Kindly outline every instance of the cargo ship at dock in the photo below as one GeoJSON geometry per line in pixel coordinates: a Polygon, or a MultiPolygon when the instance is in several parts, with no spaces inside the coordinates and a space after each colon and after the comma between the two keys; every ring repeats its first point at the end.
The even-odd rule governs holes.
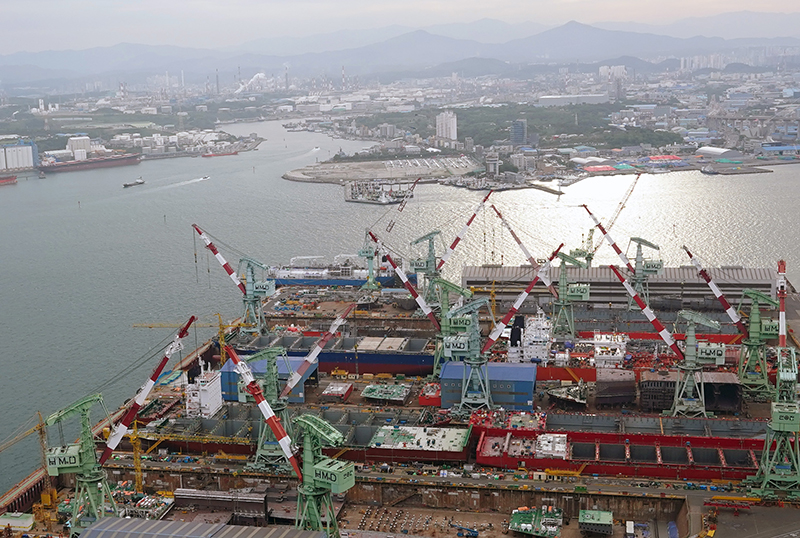
{"type": "MultiPolygon", "coordinates": [[[[266,275],[275,281],[276,287],[291,286],[333,286],[360,287],[366,283],[369,275],[367,269],[356,264],[357,255],[337,255],[332,263],[325,263],[322,256],[300,256],[291,258],[289,264],[270,267],[266,275]]],[[[390,267],[383,265],[375,269],[374,280],[384,288],[398,285],[395,274],[390,267]]],[[[408,278],[412,283],[416,283],[416,275],[411,274],[408,278]]]]}
{"type": "Polygon", "coordinates": [[[210,157],[229,156],[233,156],[238,155],[238,151],[232,151],[230,152],[214,152],[202,154],[202,157],[210,157]]]}
{"type": "Polygon", "coordinates": [[[43,161],[38,168],[41,172],[48,173],[87,170],[98,168],[114,167],[119,166],[140,164],[141,159],[141,155],[135,154],[124,154],[122,155],[114,155],[106,157],[102,157],[88,158],[83,160],[61,161],[43,161]]]}

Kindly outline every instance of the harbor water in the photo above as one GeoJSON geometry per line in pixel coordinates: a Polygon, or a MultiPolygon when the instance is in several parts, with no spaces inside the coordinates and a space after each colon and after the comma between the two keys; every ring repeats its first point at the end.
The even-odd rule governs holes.
{"type": "MultiPolygon", "coordinates": [[[[226,131],[240,136],[255,132],[267,139],[256,151],[218,158],[184,158],[147,161],[135,166],[56,174],[45,178],[20,178],[19,184],[0,188],[0,326],[4,339],[0,424],[0,441],[7,438],[40,411],[46,416],[85,395],[100,390],[110,411],[134,394],[159,359],[149,360],[134,368],[154,345],[171,336],[173,330],[133,328],[134,323],[181,323],[193,314],[210,323],[219,311],[227,320],[239,315],[242,296],[195,236],[189,224],[196,223],[216,237],[221,251],[235,267],[240,251],[269,265],[287,263],[292,256],[355,254],[361,246],[368,226],[397,254],[422,256],[424,252],[408,246],[411,241],[433,230],[442,231],[441,252],[453,239],[486,193],[421,183],[405,208],[345,203],[341,185],[290,182],[280,177],[286,171],[327,159],[340,150],[351,154],[369,143],[332,139],[319,133],[286,132],[278,122],[224,126],[226,131]],[[126,189],[121,185],[142,176],[146,184],[126,189]]],[[[796,217],[800,194],[795,184],[800,167],[789,165],[775,168],[770,175],[707,176],[695,171],[642,176],[611,232],[624,251],[632,235],[657,243],[667,265],[689,264],[681,246],[685,244],[709,266],[737,265],[774,267],[780,257],[787,260],[789,280],[800,283],[800,223],[796,217]]],[[[562,241],[568,249],[577,248],[593,222],[580,204],[587,204],[602,220],[611,217],[633,180],[633,176],[594,177],[565,188],[561,198],[535,189],[496,192],[490,198],[536,257],[544,258],[562,241]]],[[[446,267],[445,276],[458,281],[462,265],[490,263],[520,264],[524,256],[490,209],[478,217],[446,267]]],[[[0,454],[0,488],[4,490],[33,470],[41,459],[36,437],[32,436],[0,454]]],[[[209,337],[214,329],[193,329],[185,341],[187,352],[209,337]]],[[[607,245],[600,246],[595,264],[619,261],[607,245]]],[[[60,442],[51,431],[50,441],[60,442]]]]}

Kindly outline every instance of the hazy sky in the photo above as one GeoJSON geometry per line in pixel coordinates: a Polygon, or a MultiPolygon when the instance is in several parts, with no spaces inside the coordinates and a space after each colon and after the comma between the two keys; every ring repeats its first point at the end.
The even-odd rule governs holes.
{"type": "Polygon", "coordinates": [[[654,24],[671,22],[678,19],[751,9],[766,12],[800,11],[800,6],[789,1],[763,0],[756,4],[748,0],[707,0],[700,2],[685,0],[496,0],[307,0],[37,0],[30,2],[0,0],[3,30],[0,34],[0,54],[22,51],[78,49],[127,42],[216,48],[236,45],[259,38],[289,35],[306,35],[344,29],[376,27],[398,24],[417,27],[490,18],[511,22],[532,21],[556,26],[572,19],[587,23],[602,21],[638,21],[654,24]]]}

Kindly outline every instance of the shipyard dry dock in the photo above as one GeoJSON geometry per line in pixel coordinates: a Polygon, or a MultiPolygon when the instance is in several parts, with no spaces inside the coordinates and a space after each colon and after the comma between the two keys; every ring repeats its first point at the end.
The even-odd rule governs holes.
{"type": "MultiPolygon", "coordinates": [[[[578,516],[581,510],[603,510],[613,512],[615,518],[648,523],[653,527],[674,522],[683,537],[702,522],[695,521],[683,492],[655,491],[644,494],[626,487],[602,484],[601,491],[576,491],[573,483],[543,484],[524,480],[514,481],[509,474],[502,480],[483,474],[477,478],[464,479],[452,476],[408,476],[410,467],[400,467],[388,473],[378,472],[360,474],[354,487],[347,492],[346,502],[334,504],[343,530],[381,532],[385,534],[455,537],[456,531],[448,522],[471,528],[481,528],[484,538],[501,538],[502,522],[510,518],[513,510],[523,506],[555,505],[561,508],[564,517],[566,537],[578,537],[578,516]],[[491,521],[492,527],[480,524],[491,521]]],[[[150,487],[174,491],[180,510],[187,510],[191,504],[214,509],[219,515],[240,522],[260,520],[280,524],[289,523],[294,516],[293,503],[297,500],[293,478],[253,473],[233,463],[223,469],[220,465],[184,464],[158,468],[157,462],[144,462],[146,479],[150,487]]],[[[129,480],[134,477],[129,461],[110,462],[107,468],[115,480],[129,480]]]]}

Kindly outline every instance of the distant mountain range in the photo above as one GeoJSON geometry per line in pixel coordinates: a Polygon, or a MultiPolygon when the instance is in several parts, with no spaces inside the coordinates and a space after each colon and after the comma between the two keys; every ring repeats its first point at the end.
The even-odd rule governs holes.
{"type": "Polygon", "coordinates": [[[481,43],[502,43],[514,39],[527,37],[546,30],[549,26],[529,21],[513,24],[493,19],[482,19],[474,22],[437,25],[418,28],[398,25],[392,25],[379,28],[339,31],[302,37],[270,37],[247,42],[239,46],[229,49],[230,51],[282,56],[333,51],[357,48],[377,43],[419,30],[440,36],[460,40],[469,40],[481,43]]]}
{"type": "MultiPolygon", "coordinates": [[[[184,72],[187,81],[212,80],[218,69],[221,81],[228,81],[240,71],[245,78],[256,72],[280,75],[287,67],[293,76],[340,78],[342,66],[348,75],[368,76],[382,74],[392,77],[405,73],[419,75],[454,72],[490,74],[536,72],[551,69],[553,64],[578,64],[611,63],[608,58],[635,57],[640,61],[727,51],[745,47],[768,46],[800,46],[799,37],[759,37],[728,39],[720,37],[676,37],[638,31],[601,28],[572,21],[559,27],[542,30],[543,26],[532,22],[513,24],[486,19],[472,23],[431,27],[427,30],[412,30],[398,25],[370,31],[339,32],[286,41],[282,47],[272,38],[251,42],[234,50],[217,50],[131,44],[127,43],[76,51],[50,51],[0,56],[0,84],[6,85],[56,79],[73,79],[114,75],[119,80],[141,79],[167,71],[175,77],[184,72]]],[[[703,19],[708,25],[725,17],[703,19]]],[[[645,29],[642,25],[629,25],[637,30],[645,29]]],[[[772,14],[759,14],[770,20],[772,14]]],[[[733,19],[741,15],[727,14],[733,19]]]]}
{"type": "Polygon", "coordinates": [[[697,36],[720,37],[728,39],[785,37],[791,37],[800,38],[800,13],[766,13],[743,11],[704,17],[693,17],[662,25],[630,22],[605,22],[593,23],[595,27],[611,30],[621,30],[653,33],[682,38],[697,36]]]}

